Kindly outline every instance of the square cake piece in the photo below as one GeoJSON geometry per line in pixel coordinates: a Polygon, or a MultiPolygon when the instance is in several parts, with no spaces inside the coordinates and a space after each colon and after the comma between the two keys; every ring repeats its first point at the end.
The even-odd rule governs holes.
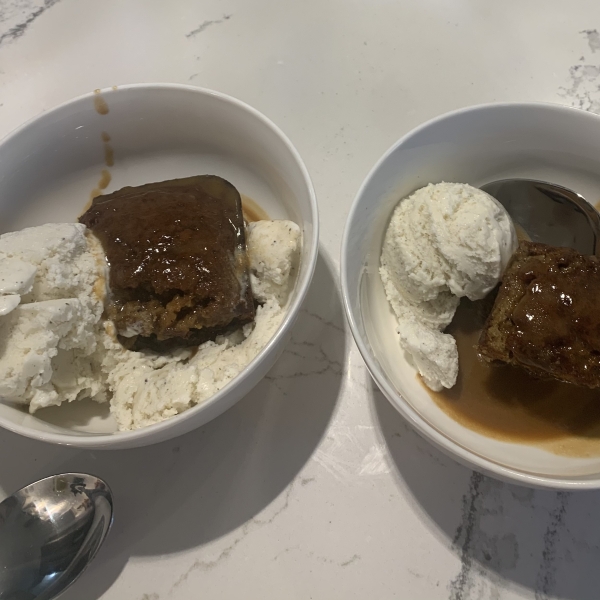
{"type": "Polygon", "coordinates": [[[546,379],[551,378],[591,388],[600,387],[600,261],[597,257],[583,255],[572,249],[521,241],[504,274],[498,294],[480,337],[477,349],[481,358],[489,362],[497,361],[521,367],[535,376],[546,379]]]}
{"type": "Polygon", "coordinates": [[[234,186],[220,177],[206,175],[124,188],[113,193],[95,198],[92,205],[80,219],[101,241],[109,266],[109,297],[107,312],[124,344],[133,349],[148,347],[158,350],[165,350],[177,345],[196,345],[238,328],[254,319],[255,310],[250,281],[241,198],[234,186]]]}

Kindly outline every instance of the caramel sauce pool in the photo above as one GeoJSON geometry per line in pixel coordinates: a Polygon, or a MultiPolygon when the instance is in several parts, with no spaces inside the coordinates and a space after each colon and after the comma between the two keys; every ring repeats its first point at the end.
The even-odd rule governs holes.
{"type": "Polygon", "coordinates": [[[242,206],[243,214],[245,219],[248,223],[257,221],[262,220],[269,220],[269,217],[265,210],[255,201],[251,198],[245,195],[240,193],[241,198],[242,202],[242,206]]]}
{"type": "Polygon", "coordinates": [[[459,373],[456,385],[452,389],[439,392],[434,392],[426,388],[434,402],[447,414],[461,424],[484,435],[504,441],[533,445],[560,455],[579,457],[600,456],[600,390],[592,390],[554,381],[541,381],[513,366],[490,366],[479,361],[475,349],[485,317],[482,303],[463,299],[451,324],[446,331],[456,338],[459,355],[459,373]]]}

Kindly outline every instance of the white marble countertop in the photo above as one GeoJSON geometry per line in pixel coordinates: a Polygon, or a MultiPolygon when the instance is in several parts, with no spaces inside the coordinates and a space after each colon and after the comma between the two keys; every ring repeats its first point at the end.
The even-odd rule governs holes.
{"type": "Polygon", "coordinates": [[[51,447],[0,431],[0,489],[6,494],[50,472],[87,470],[107,479],[116,494],[116,517],[112,533],[91,568],[65,595],[63,600],[310,599],[392,598],[461,600],[535,598],[597,599],[600,595],[600,493],[553,493],[510,486],[472,472],[437,451],[408,427],[373,385],[346,327],[339,296],[338,258],[344,218],[360,183],[379,156],[404,133],[432,116],[463,106],[490,101],[535,100],[564,103],[600,112],[600,8],[596,0],[505,0],[403,0],[307,0],[301,3],[284,0],[0,0],[0,132],[2,136],[25,120],[69,98],[101,87],[136,82],[181,82],[215,89],[245,100],[274,120],[296,144],[313,178],[322,212],[322,250],[313,288],[288,350],[256,390],[223,416],[187,436],[157,446],[127,451],[93,452],[51,447]]]}

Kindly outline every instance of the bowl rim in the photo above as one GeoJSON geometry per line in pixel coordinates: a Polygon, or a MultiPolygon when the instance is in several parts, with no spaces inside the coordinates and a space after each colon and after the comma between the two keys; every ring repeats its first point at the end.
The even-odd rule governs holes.
{"type": "Polygon", "coordinates": [[[318,258],[319,242],[319,214],[315,190],[307,169],[298,151],[283,131],[265,115],[245,102],[218,91],[186,84],[168,83],[134,83],[93,90],[68,100],[32,117],[0,139],[0,150],[28,129],[75,105],[89,101],[99,94],[105,98],[118,93],[140,90],[167,90],[190,93],[215,98],[249,115],[273,132],[288,149],[299,169],[308,192],[313,233],[306,260],[307,268],[303,277],[296,282],[296,296],[287,308],[283,319],[273,336],[252,360],[229,382],[215,394],[205,401],[161,422],[131,431],[118,431],[111,434],[103,434],[79,432],[75,435],[42,431],[9,421],[0,415],[0,427],[29,438],[64,446],[100,449],[127,449],[155,443],[150,439],[158,436],[157,442],[175,437],[180,434],[164,435],[166,431],[177,428],[182,421],[194,416],[221,402],[241,380],[249,374],[289,333],[301,308],[310,287],[318,258]]]}
{"type": "Polygon", "coordinates": [[[351,242],[349,236],[350,224],[357,220],[359,211],[358,207],[367,187],[376,176],[383,163],[399,148],[424,131],[440,122],[458,117],[464,114],[500,109],[541,109],[565,113],[578,114],[600,123],[600,116],[579,108],[548,102],[500,102],[473,105],[446,112],[422,123],[409,131],[387,149],[370,170],[361,184],[356,194],[347,217],[342,238],[340,262],[341,286],[344,309],[356,344],[369,372],[377,385],[395,409],[424,437],[445,453],[463,465],[498,479],[531,487],[559,490],[587,490],[600,488],[600,474],[583,479],[535,474],[505,466],[483,457],[457,443],[430,425],[388,382],[374,355],[370,352],[368,343],[362,336],[352,309],[348,285],[348,249],[351,242]]]}

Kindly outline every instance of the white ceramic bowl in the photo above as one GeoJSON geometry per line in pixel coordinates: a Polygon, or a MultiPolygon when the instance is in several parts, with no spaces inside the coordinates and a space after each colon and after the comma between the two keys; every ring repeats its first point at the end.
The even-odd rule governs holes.
{"type": "Polygon", "coordinates": [[[220,175],[233,183],[241,193],[255,200],[273,218],[289,218],[302,226],[303,246],[298,277],[287,315],[275,335],[255,359],[230,383],[206,402],[161,423],[132,432],[118,432],[106,406],[89,401],[40,411],[34,416],[0,402],[0,425],[17,433],[49,442],[96,448],[126,448],[154,443],[188,432],[221,414],[246,394],[267,372],[281,353],[310,284],[318,253],[318,215],[315,194],[306,168],[292,144],[270,120],[244,103],[216,92],[189,86],[164,84],[141,84],[109,89],[79,97],[33,119],[0,142],[0,224],[3,232],[45,223],[75,221],[84,209],[92,191],[99,183],[104,168],[112,175],[108,192],[127,186],[204,173],[220,175]],[[114,154],[114,166],[107,166],[104,133],[108,133],[114,154]]]}
{"type": "Polygon", "coordinates": [[[398,141],[379,161],[368,175],[356,197],[347,222],[343,240],[341,262],[342,288],[346,310],[355,339],[372,376],[389,401],[420,433],[464,464],[499,478],[533,486],[575,489],[600,487],[600,456],[577,458],[556,455],[534,446],[501,441],[487,437],[461,425],[436,406],[417,378],[415,369],[408,363],[398,344],[395,319],[388,305],[378,272],[383,237],[393,210],[398,201],[424,185],[443,181],[469,183],[477,187],[490,181],[510,177],[526,177],[553,182],[576,190],[594,204],[600,199],[600,116],[563,106],[544,104],[496,104],[472,107],[441,116],[417,128],[398,141]]]}

